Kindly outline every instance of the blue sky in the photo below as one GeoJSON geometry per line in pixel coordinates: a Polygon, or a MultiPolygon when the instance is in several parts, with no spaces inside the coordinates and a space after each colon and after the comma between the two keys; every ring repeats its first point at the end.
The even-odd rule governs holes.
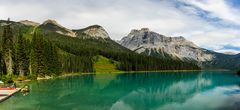
{"type": "Polygon", "coordinates": [[[13,20],[19,21],[27,19],[41,23],[48,19],[54,19],[63,26],[74,29],[82,28],[90,25],[97,24],[102,25],[109,33],[112,39],[120,39],[128,34],[133,29],[139,29],[143,27],[147,27],[151,30],[167,36],[183,36],[201,47],[220,52],[230,52],[228,51],[239,53],[240,49],[240,0],[56,0],[32,0],[0,0],[0,19],[6,19],[9,17],[13,20]]]}
{"type": "Polygon", "coordinates": [[[229,4],[236,8],[239,8],[240,6],[240,1],[238,0],[230,0],[227,2],[231,3],[229,4]]]}

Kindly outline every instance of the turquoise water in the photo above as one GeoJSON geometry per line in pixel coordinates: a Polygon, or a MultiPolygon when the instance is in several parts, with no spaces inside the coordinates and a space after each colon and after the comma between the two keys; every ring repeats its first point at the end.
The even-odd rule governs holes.
{"type": "Polygon", "coordinates": [[[240,109],[240,77],[230,72],[202,72],[160,73],[152,73],[147,73],[116,74],[87,75],[75,76],[56,79],[52,80],[33,82],[30,85],[31,91],[29,94],[25,95],[18,93],[9,99],[0,104],[0,110],[217,110],[240,109]]]}

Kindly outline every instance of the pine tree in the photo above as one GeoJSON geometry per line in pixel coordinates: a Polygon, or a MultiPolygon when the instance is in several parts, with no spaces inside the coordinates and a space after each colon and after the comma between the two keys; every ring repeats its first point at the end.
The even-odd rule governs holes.
{"type": "Polygon", "coordinates": [[[47,72],[47,67],[45,63],[46,62],[44,54],[44,41],[42,36],[39,32],[35,32],[33,36],[32,43],[31,59],[31,67],[32,73],[37,75],[38,76],[44,76],[47,72]]]}
{"type": "Polygon", "coordinates": [[[2,56],[2,52],[0,52],[0,80],[2,76],[7,74],[6,66],[2,56]]]}
{"type": "Polygon", "coordinates": [[[28,65],[29,67],[28,61],[29,63],[28,59],[26,51],[27,52],[26,44],[27,46],[26,41],[23,37],[20,31],[18,38],[17,37],[16,48],[16,63],[19,74],[21,77],[25,76],[28,71],[28,65]]]}
{"type": "Polygon", "coordinates": [[[14,46],[14,42],[13,40],[14,38],[12,30],[10,26],[10,21],[8,21],[8,23],[4,28],[3,34],[2,37],[2,57],[6,66],[7,73],[10,75],[12,75],[14,72],[14,54],[15,56],[14,52],[15,54],[14,46]]]}
{"type": "Polygon", "coordinates": [[[61,66],[61,65],[58,58],[58,53],[55,46],[52,43],[52,42],[45,40],[44,41],[44,54],[45,54],[44,56],[46,60],[45,62],[47,66],[47,75],[56,75],[60,72],[61,66]]]}
{"type": "Polygon", "coordinates": [[[5,73],[4,72],[4,68],[5,70],[4,65],[4,61],[2,55],[2,35],[0,35],[0,80],[1,78],[4,74],[7,74],[5,73]]]}
{"type": "Polygon", "coordinates": [[[42,34],[38,31],[34,33],[32,40],[31,59],[31,63],[30,70],[32,74],[37,74],[37,76],[44,76],[49,75],[47,76],[57,75],[60,73],[61,69],[61,64],[59,61],[58,57],[58,53],[55,46],[50,42],[48,40],[44,39],[43,34],[42,34]]]}

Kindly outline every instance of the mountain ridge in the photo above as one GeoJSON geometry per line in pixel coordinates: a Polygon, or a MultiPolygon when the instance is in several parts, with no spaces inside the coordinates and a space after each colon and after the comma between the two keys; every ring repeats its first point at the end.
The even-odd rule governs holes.
{"type": "Polygon", "coordinates": [[[127,36],[123,37],[121,41],[119,43],[125,47],[129,48],[129,49],[137,52],[138,53],[144,53],[148,48],[148,55],[152,55],[150,54],[155,52],[160,53],[165,53],[173,57],[183,59],[188,58],[193,59],[197,61],[206,61],[211,60],[213,56],[211,56],[202,52],[203,50],[192,42],[187,40],[183,37],[182,36],[176,37],[168,37],[151,31],[147,28],[143,28],[140,30],[133,29],[127,36]],[[191,53],[191,51],[196,49],[196,51],[195,53],[191,53]],[[186,58],[186,54],[188,55],[186,58]]]}
{"type": "Polygon", "coordinates": [[[118,43],[127,48],[140,54],[144,54],[150,56],[154,56],[163,58],[170,57],[174,59],[180,59],[184,61],[185,60],[195,62],[199,65],[204,68],[210,68],[208,67],[214,68],[235,69],[240,67],[240,57],[239,59],[240,54],[232,55],[228,55],[223,53],[219,53],[214,51],[205,49],[198,46],[197,45],[181,36],[177,37],[168,37],[151,31],[147,28],[143,28],[139,30],[135,29],[131,30],[131,31],[128,35],[124,37],[119,41],[117,41],[118,43]],[[225,65],[226,61],[228,65],[225,65]]]}

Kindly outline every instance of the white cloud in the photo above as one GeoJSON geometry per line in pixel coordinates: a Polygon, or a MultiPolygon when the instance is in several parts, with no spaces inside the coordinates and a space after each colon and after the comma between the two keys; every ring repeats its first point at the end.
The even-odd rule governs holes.
{"type": "Polygon", "coordinates": [[[239,9],[233,8],[228,4],[230,3],[227,3],[227,0],[179,0],[186,3],[187,4],[189,4],[197,7],[205,11],[210,12],[210,16],[219,18],[225,20],[227,22],[236,23],[240,24],[240,14],[239,16],[240,11],[239,9]]]}
{"type": "Polygon", "coordinates": [[[240,51],[239,50],[229,49],[221,49],[219,50],[215,50],[216,52],[229,54],[232,55],[236,55],[234,54],[240,53],[240,51]]]}
{"type": "Polygon", "coordinates": [[[239,40],[240,31],[231,29],[220,29],[216,28],[207,32],[203,32],[194,34],[191,36],[195,36],[189,38],[190,40],[195,42],[201,46],[203,46],[205,48],[209,48],[214,50],[218,50],[223,48],[225,44],[226,45],[239,46],[240,44],[240,38],[239,40]]]}
{"type": "Polygon", "coordinates": [[[207,1],[189,0],[178,0],[178,1],[189,4],[191,6],[176,7],[176,2],[167,0],[130,0],[103,0],[99,1],[93,0],[58,0],[57,2],[52,0],[27,0],[23,1],[15,0],[0,0],[0,19],[6,19],[9,17],[13,20],[19,21],[20,20],[27,19],[39,22],[42,22],[47,19],[54,19],[64,26],[75,29],[82,28],[90,25],[97,24],[102,25],[109,33],[112,39],[120,39],[129,33],[131,29],[136,28],[138,29],[143,27],[147,27],[156,32],[169,36],[179,36],[181,35],[203,47],[216,50],[222,47],[226,44],[230,44],[236,46],[240,46],[239,41],[240,32],[237,33],[238,29],[225,27],[220,27],[198,16],[200,10],[194,7],[197,7],[210,13],[207,17],[218,17],[222,19],[225,24],[229,23],[240,24],[239,15],[237,14],[238,10],[229,6],[224,0],[211,0],[207,1]]]}

